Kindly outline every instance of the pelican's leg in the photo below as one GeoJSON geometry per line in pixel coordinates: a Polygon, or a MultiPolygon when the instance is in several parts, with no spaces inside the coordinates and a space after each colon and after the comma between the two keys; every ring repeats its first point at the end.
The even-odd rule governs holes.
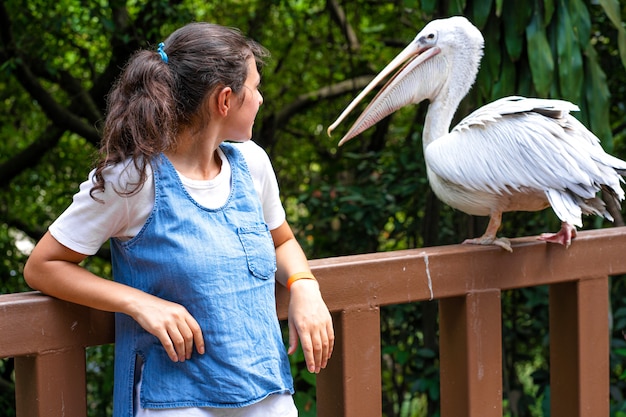
{"type": "Polygon", "coordinates": [[[562,222],[561,229],[556,233],[544,233],[539,236],[538,239],[544,241],[554,243],[562,244],[567,248],[571,245],[571,241],[576,235],[576,228],[572,225],[566,222],[562,222]]]}
{"type": "Polygon", "coordinates": [[[463,244],[495,245],[500,247],[508,251],[508,252],[512,252],[510,241],[506,238],[496,238],[497,231],[499,230],[501,223],[502,212],[493,212],[490,216],[490,220],[485,233],[481,237],[472,239],[468,239],[463,242],[463,244]]]}

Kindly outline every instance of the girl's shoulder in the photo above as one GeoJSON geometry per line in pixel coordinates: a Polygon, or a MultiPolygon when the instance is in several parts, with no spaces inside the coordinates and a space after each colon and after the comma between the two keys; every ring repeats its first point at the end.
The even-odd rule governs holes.
{"type": "Polygon", "coordinates": [[[253,178],[262,178],[274,171],[269,157],[266,151],[260,146],[251,140],[248,141],[244,142],[230,143],[234,148],[240,151],[244,158],[244,159],[253,178]]]}
{"type": "Polygon", "coordinates": [[[138,191],[130,195],[123,193],[133,189],[140,179],[140,172],[131,160],[106,167],[102,173],[105,181],[104,190],[91,192],[95,171],[91,171],[87,180],[81,184],[70,205],[55,221],[49,229],[52,234],[59,242],[73,250],[88,255],[95,254],[105,241],[112,237],[127,239],[135,235],[141,228],[152,210],[154,203],[154,186],[151,167],[147,167],[146,180],[138,191]]]}
{"type": "MultiPolygon", "coordinates": [[[[102,173],[105,183],[105,194],[108,194],[107,187],[109,187],[111,191],[117,191],[113,194],[126,194],[135,189],[141,180],[141,173],[140,168],[130,157],[122,162],[105,167],[102,173]]],[[[152,166],[148,162],[145,166],[145,182],[148,183],[152,178],[152,166]]],[[[89,180],[92,181],[95,171],[91,171],[89,175],[89,180]]]]}
{"type": "Polygon", "coordinates": [[[246,160],[246,162],[251,159],[256,160],[258,159],[263,161],[269,163],[269,157],[265,149],[260,146],[252,140],[249,140],[244,142],[229,142],[229,144],[240,151],[246,160]]]}

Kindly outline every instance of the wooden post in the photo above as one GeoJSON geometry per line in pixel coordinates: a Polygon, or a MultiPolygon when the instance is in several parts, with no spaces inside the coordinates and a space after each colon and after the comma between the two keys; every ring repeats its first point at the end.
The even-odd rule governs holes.
{"type": "Polygon", "coordinates": [[[479,292],[472,292],[462,297],[440,299],[440,368],[441,390],[441,417],[502,417],[502,370],[501,299],[499,290],[488,290],[479,292]]]}
{"type": "Polygon", "coordinates": [[[609,293],[607,276],[598,278],[557,284],[550,286],[550,372],[551,394],[551,417],[589,417],[610,416],[609,394],[609,342],[610,338],[608,325],[609,309],[609,293]]]}
{"type": "Polygon", "coordinates": [[[86,401],[86,383],[85,350],[81,348],[77,348],[30,356],[19,356],[15,358],[16,386],[16,411],[17,417],[85,417],[87,412],[86,401]]]}
{"type": "Polygon", "coordinates": [[[317,416],[322,417],[380,417],[382,410],[380,327],[380,309],[376,308],[343,311],[333,316],[336,336],[335,348],[328,366],[317,376],[317,416]]]}

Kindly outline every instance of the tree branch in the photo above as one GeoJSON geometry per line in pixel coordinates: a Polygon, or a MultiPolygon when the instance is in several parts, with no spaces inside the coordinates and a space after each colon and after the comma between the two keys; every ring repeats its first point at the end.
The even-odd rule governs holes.
{"type": "Polygon", "coordinates": [[[321,101],[330,99],[344,94],[362,89],[374,78],[370,75],[363,75],[331,85],[323,87],[316,91],[303,94],[299,96],[293,101],[276,113],[274,121],[275,125],[285,125],[291,117],[300,112],[304,109],[313,105],[321,101]]]}
{"type": "Polygon", "coordinates": [[[27,60],[20,57],[18,50],[15,46],[11,31],[11,20],[5,7],[4,2],[0,2],[0,20],[3,24],[0,33],[3,43],[5,47],[6,59],[13,58],[16,68],[14,75],[27,92],[39,103],[42,109],[49,119],[57,126],[64,129],[73,131],[91,141],[99,142],[99,135],[96,129],[83,121],[83,120],[62,106],[43,88],[34,74],[30,67],[26,64],[27,60]]]}
{"type": "Polygon", "coordinates": [[[91,142],[97,143],[99,140],[99,133],[94,127],[85,122],[79,117],[58,103],[41,85],[28,66],[27,67],[19,57],[16,61],[17,68],[15,75],[20,83],[31,96],[34,99],[39,103],[43,111],[54,124],[59,127],[76,133],[91,142]]]}
{"type": "MultiPolygon", "coordinates": [[[[58,85],[64,91],[68,94],[72,101],[71,111],[87,119],[93,124],[102,118],[102,113],[86,90],[83,87],[80,81],[71,75],[68,70],[60,69],[53,74],[42,69],[46,67],[45,62],[37,58],[29,58],[27,65],[33,72],[34,76],[42,78],[58,85]]],[[[20,58],[24,61],[24,56],[20,58]]]]}
{"type": "Polygon", "coordinates": [[[365,75],[342,81],[338,83],[323,87],[316,91],[303,94],[277,112],[270,114],[263,118],[259,135],[255,135],[254,140],[261,146],[266,149],[270,149],[274,143],[275,133],[280,125],[283,130],[292,117],[303,110],[316,104],[321,101],[326,100],[351,92],[359,90],[366,86],[374,77],[370,75],[365,75]]]}
{"type": "Polygon", "coordinates": [[[8,159],[0,165],[0,188],[4,188],[8,186],[14,178],[26,169],[36,166],[44,155],[51,149],[55,147],[65,130],[55,125],[49,125],[37,140],[17,154],[8,159]]]}
{"type": "Polygon", "coordinates": [[[354,30],[350,24],[343,9],[340,5],[337,0],[328,0],[327,3],[329,10],[330,10],[331,18],[337,22],[341,28],[344,35],[348,43],[348,45],[351,51],[358,51],[360,48],[360,44],[357,36],[354,30]]]}

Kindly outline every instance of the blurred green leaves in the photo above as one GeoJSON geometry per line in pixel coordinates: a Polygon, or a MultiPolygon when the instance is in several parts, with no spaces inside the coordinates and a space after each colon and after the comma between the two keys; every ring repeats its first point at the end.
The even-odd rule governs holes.
{"type": "Polygon", "coordinates": [[[546,28],[544,25],[544,20],[539,10],[535,10],[532,18],[526,29],[526,36],[528,44],[528,50],[529,60],[532,77],[533,82],[539,96],[547,96],[553,83],[555,65],[552,53],[546,33],[546,28]]]}

